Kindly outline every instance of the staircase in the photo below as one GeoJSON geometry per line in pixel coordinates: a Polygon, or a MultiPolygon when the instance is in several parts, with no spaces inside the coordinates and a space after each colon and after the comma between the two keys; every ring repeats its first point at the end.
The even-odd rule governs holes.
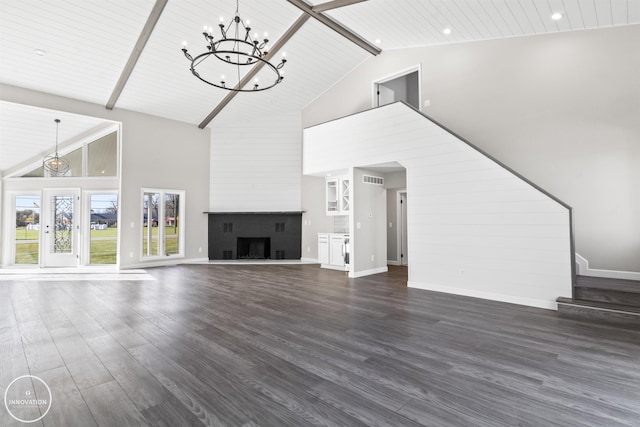
{"type": "Polygon", "coordinates": [[[559,297],[556,301],[558,305],[558,312],[565,316],[586,318],[629,327],[640,328],[640,281],[582,276],[577,276],[574,288],[574,298],[559,297]]]}

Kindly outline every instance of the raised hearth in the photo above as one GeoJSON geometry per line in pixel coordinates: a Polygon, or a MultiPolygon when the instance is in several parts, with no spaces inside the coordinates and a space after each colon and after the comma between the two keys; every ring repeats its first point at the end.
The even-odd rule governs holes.
{"type": "Polygon", "coordinates": [[[208,216],[208,254],[210,260],[261,259],[301,259],[301,232],[302,212],[206,212],[208,216]]]}

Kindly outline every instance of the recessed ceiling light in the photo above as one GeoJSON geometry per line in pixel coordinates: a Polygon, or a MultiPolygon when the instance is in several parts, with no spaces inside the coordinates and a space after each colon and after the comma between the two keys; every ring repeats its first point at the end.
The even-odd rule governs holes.
{"type": "Polygon", "coordinates": [[[41,49],[34,49],[34,53],[40,56],[44,56],[46,53],[47,52],[41,49]]]}
{"type": "Polygon", "coordinates": [[[563,15],[563,14],[559,12],[555,12],[557,13],[552,14],[551,18],[556,21],[562,19],[563,15]]]}
{"type": "Polygon", "coordinates": [[[375,44],[380,44],[382,43],[381,39],[377,39],[373,42],[375,42],[375,44]]]}
{"type": "Polygon", "coordinates": [[[449,28],[445,28],[443,31],[444,34],[447,35],[451,34],[452,30],[449,28]]]}

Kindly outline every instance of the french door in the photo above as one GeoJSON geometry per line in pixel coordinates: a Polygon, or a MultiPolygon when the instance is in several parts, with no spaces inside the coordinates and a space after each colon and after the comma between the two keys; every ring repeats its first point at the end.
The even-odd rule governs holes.
{"type": "Polygon", "coordinates": [[[41,225],[43,229],[43,259],[42,266],[47,267],[75,267],[79,265],[79,240],[80,200],[80,189],[49,190],[44,189],[43,208],[41,225]]]}

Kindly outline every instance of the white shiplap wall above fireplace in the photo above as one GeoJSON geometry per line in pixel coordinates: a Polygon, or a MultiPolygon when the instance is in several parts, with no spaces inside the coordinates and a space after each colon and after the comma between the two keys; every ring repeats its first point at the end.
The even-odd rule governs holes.
{"type": "Polygon", "coordinates": [[[295,112],[267,117],[231,125],[213,126],[211,140],[210,211],[229,212],[301,211],[301,117],[300,112],[295,112]]]}

